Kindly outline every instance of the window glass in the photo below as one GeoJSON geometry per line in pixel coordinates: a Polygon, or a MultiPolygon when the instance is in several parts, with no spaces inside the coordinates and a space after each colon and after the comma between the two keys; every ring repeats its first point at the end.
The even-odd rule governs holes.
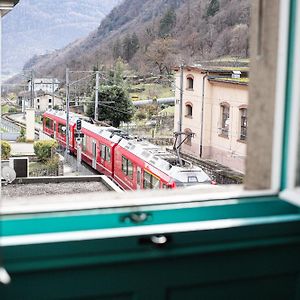
{"type": "Polygon", "coordinates": [[[101,144],[100,146],[101,158],[105,160],[106,156],[105,147],[105,145],[101,144]]]}
{"type": "Polygon", "coordinates": [[[193,89],[194,81],[195,80],[191,77],[188,77],[187,80],[187,88],[189,89],[193,89]]]}
{"type": "Polygon", "coordinates": [[[159,186],[160,180],[156,177],[146,171],[144,173],[144,189],[159,189],[159,186]]]}
{"type": "Polygon", "coordinates": [[[125,175],[130,177],[132,180],[133,176],[133,163],[129,160],[123,156],[122,157],[122,170],[125,175]]]}
{"type": "Polygon", "coordinates": [[[58,125],[58,130],[59,134],[64,135],[65,135],[65,129],[66,129],[65,125],[61,124],[58,125]]]}
{"type": "Polygon", "coordinates": [[[240,140],[246,140],[247,138],[247,109],[245,108],[241,109],[240,110],[241,121],[240,136],[240,140]]]}
{"type": "Polygon", "coordinates": [[[87,139],[85,134],[82,140],[82,150],[85,151],[86,151],[87,147],[87,139]]]}
{"type": "Polygon", "coordinates": [[[193,108],[191,104],[186,104],[186,116],[191,117],[192,117],[193,112],[193,108]]]}
{"type": "Polygon", "coordinates": [[[224,104],[225,105],[221,105],[221,134],[227,137],[228,137],[229,131],[229,120],[230,114],[229,116],[230,110],[229,106],[224,104]]]}
{"type": "Polygon", "coordinates": [[[109,163],[111,160],[111,149],[109,147],[105,146],[106,150],[105,153],[106,151],[106,159],[109,163]]]}
{"type": "Polygon", "coordinates": [[[52,119],[46,118],[45,122],[45,126],[50,129],[54,128],[53,127],[53,121],[51,120],[52,119]]]}

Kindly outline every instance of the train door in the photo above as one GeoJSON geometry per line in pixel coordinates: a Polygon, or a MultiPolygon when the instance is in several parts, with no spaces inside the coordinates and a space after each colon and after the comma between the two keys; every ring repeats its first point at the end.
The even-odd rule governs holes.
{"type": "Polygon", "coordinates": [[[93,140],[92,143],[92,166],[95,170],[96,169],[97,157],[97,146],[96,141],[93,140]]]}
{"type": "Polygon", "coordinates": [[[139,167],[137,167],[137,190],[141,189],[141,168],[139,167]]]}

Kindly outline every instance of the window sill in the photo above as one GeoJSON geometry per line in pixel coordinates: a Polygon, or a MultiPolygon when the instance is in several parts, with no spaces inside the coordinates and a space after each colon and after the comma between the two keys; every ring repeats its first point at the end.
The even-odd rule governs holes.
{"type": "Polygon", "coordinates": [[[193,118],[192,115],[185,115],[186,118],[192,119],[193,118]]]}
{"type": "Polygon", "coordinates": [[[300,207],[300,187],[296,187],[298,188],[287,190],[286,190],[280,193],[279,196],[281,199],[286,201],[290,203],[299,207],[300,207]]]}
{"type": "Polygon", "coordinates": [[[245,140],[237,139],[237,142],[245,144],[247,144],[247,140],[245,140]]]}
{"type": "Polygon", "coordinates": [[[219,134],[218,136],[222,138],[228,139],[229,141],[229,136],[224,134],[219,134]]]}
{"type": "Polygon", "coordinates": [[[108,209],[149,206],[178,205],[183,206],[204,201],[210,201],[223,199],[225,200],[251,197],[268,196],[276,195],[276,191],[269,190],[257,191],[247,191],[243,189],[243,185],[233,185],[219,186],[207,184],[208,185],[195,186],[178,191],[174,190],[152,190],[122,193],[115,193],[107,192],[101,194],[101,199],[100,201],[98,193],[90,193],[59,195],[47,195],[40,197],[34,196],[25,198],[29,202],[24,202],[24,197],[15,198],[11,198],[10,201],[2,201],[1,215],[4,216],[23,214],[69,212],[73,212],[85,210],[102,209],[108,209]]]}
{"type": "Polygon", "coordinates": [[[194,89],[192,88],[186,88],[186,91],[194,91],[194,89]]]}

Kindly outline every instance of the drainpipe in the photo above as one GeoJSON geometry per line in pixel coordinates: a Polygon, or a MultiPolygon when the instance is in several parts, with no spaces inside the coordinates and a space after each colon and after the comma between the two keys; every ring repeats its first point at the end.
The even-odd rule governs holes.
{"type": "Polygon", "coordinates": [[[207,78],[208,74],[206,73],[203,78],[202,85],[202,95],[201,112],[201,125],[200,142],[200,158],[202,158],[203,150],[203,137],[204,127],[203,129],[204,121],[203,119],[204,115],[204,107],[205,85],[205,79],[207,78]]]}

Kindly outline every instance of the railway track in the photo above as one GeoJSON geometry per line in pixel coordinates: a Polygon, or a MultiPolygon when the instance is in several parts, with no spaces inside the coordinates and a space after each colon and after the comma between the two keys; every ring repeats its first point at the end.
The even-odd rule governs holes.
{"type": "MultiPolygon", "coordinates": [[[[10,118],[11,114],[5,113],[3,114],[2,114],[1,118],[21,128],[27,129],[26,128],[26,124],[23,123],[14,119],[11,116],[10,118]]],[[[39,129],[35,128],[35,135],[38,136],[39,136],[39,129]]]]}

